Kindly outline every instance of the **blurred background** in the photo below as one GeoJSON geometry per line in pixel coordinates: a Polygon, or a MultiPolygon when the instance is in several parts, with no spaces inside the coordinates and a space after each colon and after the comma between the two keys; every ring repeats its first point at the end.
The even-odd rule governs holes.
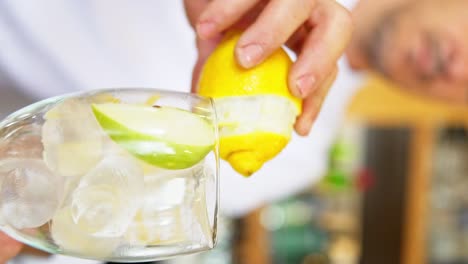
{"type": "Polygon", "coordinates": [[[356,93],[347,108],[347,117],[335,142],[329,152],[329,165],[326,173],[319,182],[306,187],[301,193],[267,205],[240,219],[224,219],[219,247],[190,261],[183,259],[167,263],[224,263],[319,264],[323,263],[346,264],[399,264],[457,264],[468,263],[468,108],[445,104],[405,93],[379,76],[370,76],[363,87],[356,93]]]}

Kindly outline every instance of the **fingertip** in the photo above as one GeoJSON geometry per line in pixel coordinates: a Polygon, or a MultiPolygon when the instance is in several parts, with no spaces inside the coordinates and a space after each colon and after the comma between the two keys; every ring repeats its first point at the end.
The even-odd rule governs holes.
{"type": "Polygon", "coordinates": [[[302,137],[304,137],[308,136],[308,132],[306,131],[298,130],[296,129],[297,134],[302,137]]]}
{"type": "Polygon", "coordinates": [[[306,120],[299,118],[294,127],[297,134],[304,137],[309,135],[310,129],[311,129],[311,125],[307,124],[306,120]]]}

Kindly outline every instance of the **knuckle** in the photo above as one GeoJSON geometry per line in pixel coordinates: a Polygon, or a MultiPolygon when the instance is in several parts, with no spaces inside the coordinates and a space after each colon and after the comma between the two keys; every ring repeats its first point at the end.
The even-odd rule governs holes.
{"type": "Polygon", "coordinates": [[[299,6],[298,7],[302,10],[308,13],[310,13],[314,6],[316,2],[316,0],[301,0],[303,1],[298,1],[299,6]]]}
{"type": "Polygon", "coordinates": [[[334,14],[333,19],[334,17],[335,22],[339,24],[341,28],[347,31],[351,31],[353,27],[353,21],[352,16],[349,10],[341,6],[338,6],[335,11],[334,14]]]}
{"type": "Polygon", "coordinates": [[[310,72],[314,73],[317,78],[318,82],[322,83],[329,77],[333,74],[333,70],[334,64],[325,65],[327,64],[323,65],[319,68],[310,69],[310,72]]]}
{"type": "MultiPolygon", "coordinates": [[[[256,25],[250,29],[249,36],[250,35],[247,42],[251,42],[252,35],[253,36],[255,36],[255,43],[262,47],[262,49],[266,52],[271,52],[276,49],[279,48],[277,47],[283,43],[281,43],[282,30],[278,29],[274,32],[271,31],[262,26],[257,24],[258,25],[256,25]]],[[[241,39],[240,43],[243,43],[247,41],[243,39],[241,39]]]]}
{"type": "Polygon", "coordinates": [[[328,83],[333,83],[337,76],[338,70],[337,66],[335,65],[333,65],[326,74],[325,78],[325,82],[328,83]]]}
{"type": "Polygon", "coordinates": [[[232,8],[228,8],[220,3],[220,2],[213,1],[203,13],[201,17],[201,20],[210,20],[215,23],[221,23],[227,18],[231,17],[235,12],[236,11],[232,8]]]}
{"type": "Polygon", "coordinates": [[[307,62],[304,57],[300,57],[301,62],[293,64],[292,72],[291,76],[293,80],[298,77],[304,75],[310,75],[314,76],[317,82],[321,83],[327,79],[331,78],[331,76],[336,76],[338,70],[337,61],[325,58],[319,60],[315,60],[311,64],[309,58],[307,62]]]}

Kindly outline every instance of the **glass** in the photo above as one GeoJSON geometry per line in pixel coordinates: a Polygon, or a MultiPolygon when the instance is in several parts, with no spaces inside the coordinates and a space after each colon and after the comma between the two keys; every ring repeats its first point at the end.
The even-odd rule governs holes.
{"type": "Polygon", "coordinates": [[[12,114],[0,123],[0,229],[17,240],[34,247],[48,252],[98,260],[128,262],[160,260],[174,256],[209,250],[215,246],[217,229],[219,176],[218,142],[216,117],[212,100],[191,94],[149,89],[106,89],[51,98],[28,106],[12,114]]]}

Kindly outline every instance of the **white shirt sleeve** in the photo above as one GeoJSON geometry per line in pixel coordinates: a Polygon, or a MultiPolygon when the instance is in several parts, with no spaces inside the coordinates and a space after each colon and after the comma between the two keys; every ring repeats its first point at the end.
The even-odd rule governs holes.
{"type": "Polygon", "coordinates": [[[0,54],[0,67],[19,83],[18,87],[35,96],[42,98],[81,90],[111,87],[150,87],[184,91],[189,91],[192,66],[196,57],[193,33],[186,20],[182,1],[161,1],[145,0],[137,1],[115,0],[74,0],[70,1],[52,0],[37,1],[19,0],[0,1],[0,40],[2,47],[0,54]]]}

